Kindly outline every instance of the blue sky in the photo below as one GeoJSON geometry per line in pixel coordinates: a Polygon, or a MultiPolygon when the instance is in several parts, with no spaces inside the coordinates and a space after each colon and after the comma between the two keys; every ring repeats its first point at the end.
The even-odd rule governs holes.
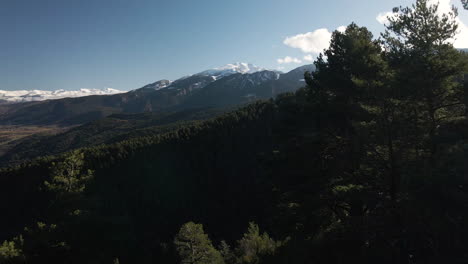
{"type": "MultiPolygon", "coordinates": [[[[406,0],[336,0],[324,1],[302,0],[240,0],[232,1],[210,0],[59,0],[0,0],[0,90],[15,90],[30,89],[53,90],[57,89],[74,90],[82,88],[103,88],[110,87],[122,90],[131,90],[160,79],[172,79],[233,62],[250,62],[266,68],[288,70],[310,62],[306,60],[316,56],[314,49],[301,47],[300,40],[310,41],[353,21],[370,29],[377,35],[384,28],[376,19],[377,15],[399,5],[410,5],[414,1],[406,0]]],[[[467,22],[468,11],[460,10],[461,20],[467,22]]]]}

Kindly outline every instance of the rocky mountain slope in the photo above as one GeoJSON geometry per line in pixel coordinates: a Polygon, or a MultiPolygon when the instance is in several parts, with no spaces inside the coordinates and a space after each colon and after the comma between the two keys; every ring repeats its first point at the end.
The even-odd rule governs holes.
{"type": "Polygon", "coordinates": [[[173,81],[163,80],[150,84],[138,89],[125,93],[110,95],[97,95],[75,98],[68,98],[38,102],[31,102],[4,106],[0,114],[0,125],[54,125],[67,126],[81,124],[106,117],[113,114],[122,113],[133,113],[175,111],[181,111],[196,107],[223,107],[244,104],[259,99],[270,98],[282,92],[293,91],[304,85],[303,78],[304,71],[313,69],[313,65],[303,66],[285,74],[274,71],[268,71],[252,65],[240,63],[202,72],[173,81]]]}

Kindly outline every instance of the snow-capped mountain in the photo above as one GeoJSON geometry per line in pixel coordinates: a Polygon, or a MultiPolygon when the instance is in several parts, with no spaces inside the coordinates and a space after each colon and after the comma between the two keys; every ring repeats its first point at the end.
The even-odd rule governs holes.
{"type": "Polygon", "coordinates": [[[81,124],[102,118],[111,114],[126,113],[130,114],[148,112],[183,111],[191,109],[212,108],[220,109],[248,103],[256,100],[272,98],[281,93],[294,91],[304,86],[304,71],[314,71],[313,65],[303,66],[284,74],[276,71],[271,71],[246,64],[232,64],[212,71],[205,75],[195,74],[184,78],[180,78],[172,82],[164,80],[149,84],[142,88],[126,92],[119,91],[112,89],[99,90],[95,89],[82,89],[78,91],[0,91],[0,102],[11,102],[34,101],[49,99],[59,99],[29,104],[3,104],[0,110],[0,124],[33,124],[47,125],[51,124],[70,125],[81,124]],[[84,96],[94,94],[117,94],[110,96],[99,96],[76,98],[63,98],[84,96]],[[217,80],[214,76],[220,76],[217,80]]]}
{"type": "MultiPolygon", "coordinates": [[[[175,81],[163,79],[147,85],[141,88],[153,90],[160,90],[165,88],[172,89],[179,89],[181,85],[184,89],[186,85],[191,89],[199,89],[204,87],[208,84],[227,76],[238,73],[245,74],[249,74],[264,71],[265,69],[249,63],[238,63],[240,62],[225,65],[221,67],[208,70],[189,76],[181,78],[175,81]]],[[[53,91],[41,90],[20,90],[12,91],[0,90],[0,104],[39,101],[67,98],[88,96],[93,95],[110,95],[128,92],[109,88],[103,89],[83,89],[71,91],[62,89],[53,91]]]]}
{"type": "MultiPolygon", "coordinates": [[[[203,71],[192,75],[180,78],[174,81],[163,79],[147,85],[132,92],[145,91],[149,92],[154,91],[172,90],[181,95],[185,95],[193,91],[199,90],[214,82],[218,81],[226,77],[236,74],[242,74],[238,77],[243,81],[238,83],[240,89],[248,84],[253,84],[257,85],[270,80],[278,79],[282,72],[268,70],[249,63],[236,62],[220,67],[203,71]]],[[[104,89],[82,89],[73,91],[63,90],[48,91],[44,90],[24,90],[10,91],[0,90],[0,104],[50,100],[55,99],[89,96],[90,95],[110,95],[128,92],[109,88],[104,89]]]]}
{"type": "Polygon", "coordinates": [[[237,74],[232,74],[224,77],[212,82],[202,89],[192,94],[184,102],[184,107],[188,108],[207,107],[207,106],[221,108],[227,106],[231,106],[251,102],[256,100],[270,98],[275,96],[280,93],[294,91],[303,86],[304,70],[314,68],[310,65],[284,74],[274,71],[265,70],[253,73],[237,74]]]}
{"type": "Polygon", "coordinates": [[[267,70],[265,69],[249,63],[242,63],[238,62],[236,63],[228,64],[224,66],[217,68],[207,70],[191,75],[182,77],[174,81],[171,81],[163,79],[147,85],[137,90],[143,89],[158,90],[166,88],[169,89],[173,89],[190,88],[190,90],[199,89],[204,87],[212,82],[231,75],[240,73],[243,74],[250,74],[267,70]]]}
{"type": "Polygon", "coordinates": [[[157,90],[165,88],[171,85],[172,81],[163,79],[165,80],[160,80],[142,87],[142,89],[150,89],[157,90]]]}
{"type": "Polygon", "coordinates": [[[153,90],[170,89],[183,90],[187,89],[191,91],[194,90],[203,88],[207,85],[213,82],[234,74],[251,74],[260,72],[268,70],[249,63],[242,63],[238,62],[236,63],[228,64],[224,66],[217,68],[207,70],[191,75],[182,77],[174,81],[162,80],[149,84],[137,90],[153,90]]]}
{"type": "Polygon", "coordinates": [[[223,77],[238,73],[245,74],[249,74],[266,70],[266,69],[257,66],[249,63],[244,63],[236,62],[238,63],[228,64],[222,67],[211,69],[201,72],[195,75],[210,76],[212,76],[215,80],[223,77]]]}
{"type": "Polygon", "coordinates": [[[23,102],[40,101],[52,99],[57,99],[75,97],[79,97],[93,95],[109,95],[121,93],[126,92],[110,88],[106,88],[104,89],[83,89],[72,91],[63,90],[63,89],[53,91],[37,90],[22,90],[10,91],[0,90],[0,103],[3,102],[10,103],[23,102]]]}

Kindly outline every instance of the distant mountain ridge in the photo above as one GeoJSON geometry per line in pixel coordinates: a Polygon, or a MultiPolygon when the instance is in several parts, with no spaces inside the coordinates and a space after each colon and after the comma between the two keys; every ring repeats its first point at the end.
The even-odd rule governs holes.
{"type": "MultiPolygon", "coordinates": [[[[237,63],[228,64],[224,66],[203,71],[189,76],[185,76],[178,79],[174,81],[164,79],[144,86],[140,89],[150,89],[157,90],[170,87],[175,83],[176,84],[181,82],[186,79],[196,76],[211,77],[214,81],[227,76],[235,74],[251,74],[262,71],[267,71],[266,69],[257,66],[253,64],[247,63],[235,62],[237,63]]],[[[206,82],[198,84],[194,83],[194,88],[199,88],[203,87],[206,82]]]]}
{"type": "Polygon", "coordinates": [[[46,100],[67,98],[88,96],[91,95],[109,95],[121,93],[124,93],[125,91],[118,90],[110,88],[100,89],[83,89],[77,90],[63,90],[63,89],[51,91],[41,90],[20,90],[10,91],[0,90],[0,103],[15,103],[37,101],[42,101],[46,100]]]}
{"type": "MultiPolygon", "coordinates": [[[[12,91],[0,90],[0,104],[13,103],[17,103],[39,101],[79,97],[94,95],[109,95],[128,92],[126,91],[109,88],[101,89],[89,89],[83,88],[78,90],[66,90],[62,89],[49,91],[50,90],[14,90],[12,91]]],[[[238,73],[252,73],[265,70],[265,69],[249,63],[243,63],[238,62],[226,65],[221,67],[203,71],[194,75],[213,77],[214,80],[238,73]]],[[[165,88],[171,85],[174,81],[163,79],[147,85],[141,88],[153,89],[157,90],[165,88]]],[[[187,76],[179,79],[178,80],[184,79],[191,76],[187,76]]]]}
{"type": "Polygon", "coordinates": [[[162,112],[167,111],[180,111],[195,108],[215,107],[220,108],[248,103],[260,99],[270,98],[280,93],[296,90],[304,85],[303,77],[306,70],[314,70],[313,64],[300,67],[287,73],[265,70],[252,64],[236,63],[219,68],[205,71],[173,81],[165,80],[158,81],[129,92],[110,95],[95,95],[91,96],[7,105],[0,110],[0,125],[16,124],[21,125],[58,125],[65,126],[81,124],[106,117],[112,114],[125,113],[162,112]]]}
{"type": "Polygon", "coordinates": [[[165,88],[171,84],[172,82],[173,81],[163,79],[150,84],[144,86],[143,89],[150,89],[157,90],[165,88]]]}

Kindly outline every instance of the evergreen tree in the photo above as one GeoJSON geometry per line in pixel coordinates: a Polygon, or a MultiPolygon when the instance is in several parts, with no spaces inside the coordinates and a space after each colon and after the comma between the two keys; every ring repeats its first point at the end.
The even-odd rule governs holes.
{"type": "Polygon", "coordinates": [[[77,150],[67,155],[63,161],[56,163],[52,163],[52,180],[44,183],[47,189],[55,193],[60,197],[82,193],[86,187],[86,183],[92,178],[92,170],[83,170],[84,162],[84,153],[77,150]]]}
{"type": "Polygon", "coordinates": [[[308,86],[296,92],[282,95],[273,101],[255,103],[211,120],[181,125],[162,134],[153,130],[141,133],[131,125],[126,127],[142,137],[119,136],[115,143],[65,153],[60,156],[42,158],[14,168],[0,170],[0,188],[2,219],[1,240],[17,237],[0,244],[0,263],[113,263],[175,263],[178,255],[182,263],[216,264],[269,263],[383,263],[465,263],[468,232],[467,193],[468,179],[467,151],[468,133],[467,108],[468,88],[461,85],[462,73],[467,72],[467,55],[456,51],[450,43],[456,31],[455,12],[441,16],[428,1],[420,0],[412,7],[395,9],[396,14],[379,40],[374,39],[370,31],[353,23],[343,32],[333,32],[330,46],[316,62],[317,72],[304,74],[308,86]],[[233,249],[223,240],[216,250],[201,224],[185,223],[175,237],[173,231],[181,220],[193,218],[207,223],[217,238],[238,242],[233,249]],[[243,236],[244,223],[252,218],[270,230],[275,237],[287,238],[287,243],[277,242],[252,222],[243,236]],[[176,251],[169,246],[173,241],[176,251]]]}
{"type": "MultiPolygon", "coordinates": [[[[395,183],[395,187],[399,192],[390,211],[395,212],[386,217],[387,226],[383,236],[388,237],[393,234],[395,246],[391,249],[393,261],[408,261],[412,251],[421,250],[432,242],[434,235],[459,225],[446,215],[458,214],[460,220],[465,217],[450,208],[449,204],[457,204],[447,192],[457,192],[455,186],[464,182],[461,170],[452,169],[445,157],[450,153],[447,148],[457,149],[443,135],[447,133],[446,129],[464,118],[466,106],[464,100],[465,96],[462,82],[460,82],[467,65],[463,55],[452,46],[451,41],[455,36],[458,26],[455,19],[457,14],[455,9],[447,14],[439,15],[438,5],[430,5],[428,0],[418,0],[410,7],[395,9],[396,15],[390,18],[386,31],[382,36],[384,41],[385,57],[394,73],[394,80],[391,86],[391,96],[387,96],[394,105],[391,124],[397,129],[392,134],[393,146],[399,179],[395,183]],[[432,224],[424,225],[434,214],[442,216],[431,221],[432,224]],[[403,228],[411,231],[407,233],[400,232],[403,228]],[[445,205],[440,204],[440,199],[444,199],[445,205]]],[[[447,246],[455,240],[439,237],[437,245],[423,253],[417,254],[417,259],[428,262],[432,253],[432,261],[440,261],[444,258],[440,255],[440,251],[450,252],[454,256],[461,253],[447,246]]]]}
{"type": "Polygon", "coordinates": [[[461,54],[455,50],[449,41],[455,37],[458,27],[455,19],[457,11],[455,10],[447,14],[438,15],[438,5],[430,5],[427,0],[419,0],[411,7],[401,8],[396,17],[389,18],[389,24],[383,37],[386,43],[387,57],[391,65],[397,69],[400,89],[403,97],[413,106],[412,110],[415,114],[413,123],[418,125],[421,134],[427,131],[427,135],[418,135],[422,140],[421,144],[426,148],[430,163],[434,164],[434,156],[437,150],[437,144],[435,138],[437,133],[437,129],[444,120],[464,114],[463,89],[461,82],[456,82],[455,78],[462,75],[466,66],[461,54]]]}
{"type": "Polygon", "coordinates": [[[237,260],[237,259],[234,253],[229,244],[225,243],[227,242],[223,240],[220,244],[218,249],[226,264],[236,264],[237,260]]]}
{"type": "Polygon", "coordinates": [[[320,56],[316,63],[317,71],[306,77],[311,96],[319,89],[321,101],[311,98],[313,113],[325,111],[326,115],[314,114],[318,135],[317,142],[321,140],[317,165],[323,167],[317,172],[328,181],[321,193],[326,205],[321,211],[324,217],[320,229],[309,235],[320,237],[320,240],[333,240],[340,236],[347,249],[337,253],[353,261],[360,259],[362,250],[369,241],[368,235],[373,232],[369,224],[374,220],[370,217],[375,209],[382,204],[385,195],[390,188],[385,189],[386,173],[381,168],[387,161],[387,157],[382,156],[382,135],[377,135],[382,126],[380,121],[386,101],[381,99],[385,96],[391,74],[382,54],[381,42],[373,39],[373,34],[364,27],[360,27],[353,23],[343,32],[334,31],[329,49],[325,50],[324,57],[320,56]]]}
{"type": "Polygon", "coordinates": [[[280,242],[277,242],[270,238],[266,232],[260,234],[259,228],[257,224],[251,222],[246,233],[244,234],[242,239],[238,241],[238,247],[237,249],[239,257],[241,263],[251,263],[256,264],[261,263],[262,257],[269,256],[274,254],[276,250],[281,244],[280,242]]]}
{"type": "Polygon", "coordinates": [[[174,240],[174,243],[179,254],[182,263],[187,264],[223,264],[224,261],[221,255],[213,246],[210,239],[208,237],[204,232],[202,224],[196,224],[192,222],[188,222],[181,227],[179,231],[174,240]]]}
{"type": "Polygon", "coordinates": [[[24,263],[25,261],[25,257],[21,247],[22,249],[24,241],[21,235],[20,237],[17,237],[11,241],[4,241],[3,244],[0,244],[0,263],[11,264],[20,263],[24,263]]]}

